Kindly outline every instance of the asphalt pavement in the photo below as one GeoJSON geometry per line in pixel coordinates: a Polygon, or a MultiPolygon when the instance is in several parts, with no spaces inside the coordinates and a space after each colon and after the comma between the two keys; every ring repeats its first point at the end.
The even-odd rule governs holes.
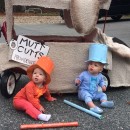
{"type": "MultiPolygon", "coordinates": [[[[102,115],[104,119],[99,119],[86,113],[68,105],[63,102],[65,100],[69,101],[87,109],[88,109],[84,102],[78,100],[77,95],[77,93],[73,94],[72,93],[68,94],[54,94],[53,96],[57,98],[57,101],[51,102],[46,101],[42,96],[41,99],[41,104],[43,104],[46,110],[46,113],[50,113],[53,117],[47,122],[42,121],[34,120],[24,113],[20,111],[15,110],[12,105],[12,101],[13,97],[7,99],[0,94],[0,100],[1,98],[0,105],[0,130],[18,130],[20,129],[20,125],[25,124],[41,124],[65,122],[78,122],[79,126],[77,127],[71,127],[51,128],[46,128],[49,130],[130,130],[130,122],[129,124],[130,116],[130,105],[127,104],[127,101],[130,101],[130,88],[121,87],[119,88],[113,88],[109,89],[106,93],[108,97],[108,100],[113,100],[115,104],[115,105],[114,109],[111,109],[103,108],[104,112],[102,115]]],[[[22,76],[17,84],[16,90],[15,91],[15,95],[28,81],[28,80],[26,76],[22,76]]],[[[97,101],[94,103],[100,107],[100,103],[97,101]]],[[[36,130],[41,130],[39,129],[33,129],[36,130]]]]}
{"type": "MultiPolygon", "coordinates": [[[[75,122],[75,121],[79,123],[79,127],[74,127],[52,128],[46,128],[49,130],[130,130],[130,105],[127,104],[127,101],[130,101],[130,88],[122,87],[118,87],[120,88],[113,88],[109,89],[106,93],[108,97],[108,100],[113,100],[115,104],[115,105],[114,109],[111,109],[103,108],[104,112],[102,115],[104,119],[99,119],[86,113],[79,110],[68,105],[63,102],[64,100],[65,99],[81,106],[87,109],[88,109],[84,102],[78,100],[77,95],[77,93],[73,94],[72,93],[66,94],[54,94],[54,95],[57,99],[57,101],[51,102],[46,101],[45,99],[41,97],[41,102],[44,106],[46,110],[46,113],[50,113],[53,117],[48,121],[50,122],[46,122],[35,120],[34,120],[24,113],[16,110],[13,108],[12,101],[13,97],[7,99],[0,94],[0,130],[19,130],[21,124],[37,124],[67,122],[75,122]]],[[[116,36],[122,39],[126,40],[126,44],[130,42],[128,30],[130,29],[130,26],[128,29],[129,21],[127,21],[127,23],[123,23],[124,27],[119,25],[121,24],[119,23],[114,23],[114,25],[110,23],[106,26],[106,33],[111,35],[109,36],[116,36]],[[121,30],[122,31],[117,31],[118,27],[125,28],[125,31],[121,30]]],[[[39,26],[34,29],[31,28],[31,25],[19,26],[21,25],[16,25],[16,27],[18,34],[25,34],[23,31],[26,27],[27,31],[26,29],[26,35],[31,33],[33,36],[33,32],[34,33],[38,35],[42,33],[43,33],[39,26]]],[[[17,83],[16,89],[14,94],[16,94],[28,81],[27,77],[23,75],[17,83]]],[[[69,35],[73,34],[74,35],[79,35],[73,29],[69,29],[69,30],[67,34],[69,35]]],[[[59,31],[64,35],[66,28],[64,25],[59,25],[63,28],[59,31]]],[[[53,28],[50,24],[50,27],[48,31],[53,32],[57,33],[56,28],[53,28]]],[[[4,42],[3,36],[1,39],[0,37],[0,43],[4,42]]],[[[96,105],[100,106],[100,104],[97,100],[95,103],[96,105]]],[[[99,24],[98,27],[103,27],[103,24],[99,24]]],[[[48,35],[48,32],[44,31],[44,34],[48,35]]],[[[44,30],[45,30],[46,25],[44,25],[44,30]]],[[[40,129],[32,129],[35,130],[42,130],[40,129]]],[[[48,29],[47,26],[46,29],[48,29]]]]}

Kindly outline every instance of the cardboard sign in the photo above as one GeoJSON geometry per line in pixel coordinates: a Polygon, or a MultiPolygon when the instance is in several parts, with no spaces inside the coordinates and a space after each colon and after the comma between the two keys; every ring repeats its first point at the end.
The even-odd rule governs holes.
{"type": "Polygon", "coordinates": [[[11,59],[17,62],[22,63],[27,65],[31,65],[35,63],[36,60],[40,57],[44,55],[45,57],[48,53],[49,49],[49,47],[36,41],[30,39],[26,37],[19,35],[17,41],[13,40],[11,40],[9,46],[10,44],[10,47],[13,51],[11,59]]]}

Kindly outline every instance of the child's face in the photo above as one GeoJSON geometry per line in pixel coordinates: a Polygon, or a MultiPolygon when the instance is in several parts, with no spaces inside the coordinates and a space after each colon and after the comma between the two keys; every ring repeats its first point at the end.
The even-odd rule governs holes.
{"type": "Polygon", "coordinates": [[[46,76],[43,70],[39,68],[35,68],[37,69],[34,69],[32,77],[33,82],[37,85],[39,85],[37,86],[41,85],[45,82],[46,78],[46,76]]]}
{"type": "Polygon", "coordinates": [[[98,62],[94,62],[92,61],[90,62],[89,62],[88,66],[88,70],[91,74],[96,75],[100,72],[102,72],[104,65],[98,62]]]}

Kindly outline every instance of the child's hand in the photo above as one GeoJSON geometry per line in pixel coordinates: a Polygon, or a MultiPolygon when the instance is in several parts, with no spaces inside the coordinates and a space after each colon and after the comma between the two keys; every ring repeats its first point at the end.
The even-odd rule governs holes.
{"type": "Polygon", "coordinates": [[[106,86],[103,86],[102,89],[102,91],[106,91],[106,86]]]}
{"type": "Polygon", "coordinates": [[[41,106],[40,110],[43,114],[45,111],[46,110],[42,107],[41,106]]]}
{"type": "Polygon", "coordinates": [[[49,101],[53,101],[58,100],[56,98],[52,97],[47,100],[49,101]]]}
{"type": "Polygon", "coordinates": [[[75,81],[75,85],[78,86],[80,85],[80,80],[76,79],[75,81]]]}

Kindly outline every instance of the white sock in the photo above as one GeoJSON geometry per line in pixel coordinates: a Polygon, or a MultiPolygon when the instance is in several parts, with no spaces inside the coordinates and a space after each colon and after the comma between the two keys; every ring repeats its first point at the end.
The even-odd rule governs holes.
{"type": "Polygon", "coordinates": [[[38,119],[44,121],[48,121],[51,117],[51,115],[49,114],[39,114],[38,117],[38,119]]]}

